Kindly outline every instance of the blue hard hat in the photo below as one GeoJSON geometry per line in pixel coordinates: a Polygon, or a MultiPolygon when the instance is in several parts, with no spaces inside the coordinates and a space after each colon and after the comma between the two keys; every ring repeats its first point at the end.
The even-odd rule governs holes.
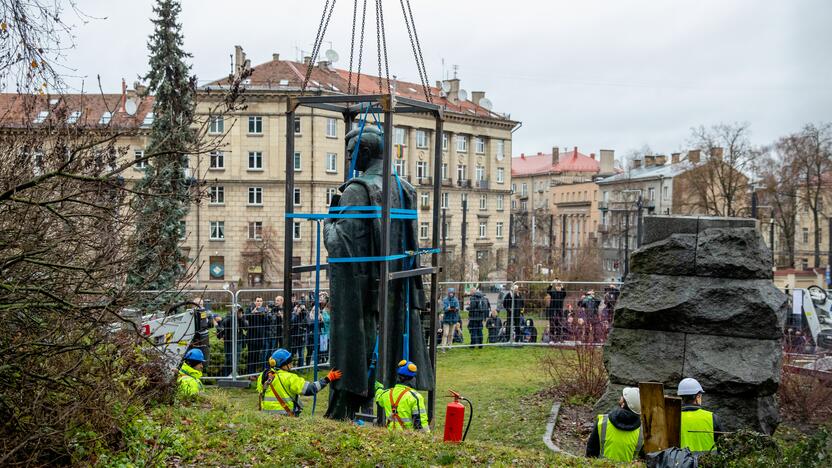
{"type": "Polygon", "coordinates": [[[204,362],[206,361],[202,350],[197,348],[189,349],[184,356],[185,361],[193,361],[204,362]]]}
{"type": "Polygon", "coordinates": [[[403,360],[399,362],[398,373],[401,376],[411,377],[415,377],[417,373],[417,366],[412,362],[403,360]]]}
{"type": "Polygon", "coordinates": [[[292,361],[293,357],[292,353],[285,349],[280,348],[273,352],[269,360],[270,367],[281,367],[286,364],[292,361]]]}

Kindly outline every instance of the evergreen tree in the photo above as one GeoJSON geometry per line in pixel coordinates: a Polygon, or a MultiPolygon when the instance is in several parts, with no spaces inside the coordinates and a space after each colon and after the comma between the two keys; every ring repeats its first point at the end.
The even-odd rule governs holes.
{"type": "Polygon", "coordinates": [[[155,96],[153,111],[154,117],[150,133],[147,151],[151,155],[143,179],[137,183],[136,190],[141,193],[136,199],[140,213],[137,223],[135,244],[138,250],[135,264],[128,280],[132,286],[148,289],[163,290],[175,287],[183,272],[184,257],[180,249],[180,223],[187,213],[190,196],[189,181],[185,175],[188,148],[193,148],[198,136],[191,125],[194,121],[196,77],[190,75],[190,66],[184,61],[191,56],[184,51],[181,24],[177,21],[181,8],[178,0],[158,0],[153,10],[156,15],[154,31],[148,42],[150,71],[143,78],[148,83],[147,92],[155,96]]]}

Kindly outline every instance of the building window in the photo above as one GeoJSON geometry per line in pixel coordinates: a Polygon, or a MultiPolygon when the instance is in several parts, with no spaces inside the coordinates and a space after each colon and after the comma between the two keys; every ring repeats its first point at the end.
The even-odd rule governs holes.
{"type": "Polygon", "coordinates": [[[498,196],[497,194],[496,205],[496,210],[499,211],[503,211],[504,209],[504,195],[500,194],[498,196]]]}
{"type": "Polygon", "coordinates": [[[504,183],[504,173],[505,171],[503,167],[498,167],[496,173],[496,182],[499,183],[504,183]]]}
{"type": "Polygon", "coordinates": [[[651,201],[655,200],[655,189],[651,187],[652,188],[648,188],[648,195],[647,199],[651,201]]]}
{"type": "Polygon", "coordinates": [[[142,123],[141,127],[148,127],[152,125],[154,121],[154,113],[152,112],[148,112],[145,116],[142,123]]]}
{"type": "Polygon", "coordinates": [[[517,208],[517,201],[513,199],[511,201],[511,208],[512,210],[516,210],[517,208]]]}
{"type": "Polygon", "coordinates": [[[209,189],[209,204],[213,204],[217,205],[224,204],[224,186],[210,186],[209,189]]]}
{"type": "Polygon", "coordinates": [[[113,114],[113,113],[109,111],[105,111],[102,115],[99,121],[99,125],[100,124],[106,125],[109,124],[112,118],[113,114]]]}
{"type": "Polygon", "coordinates": [[[224,240],[224,221],[210,221],[210,240],[224,240]]]}
{"type": "Polygon", "coordinates": [[[248,170],[263,170],[263,163],[262,152],[258,151],[250,151],[248,154],[248,170]]]}
{"type": "Polygon", "coordinates": [[[299,117],[295,117],[294,122],[294,132],[296,135],[300,135],[302,133],[301,120],[299,117]]]}
{"type": "Polygon", "coordinates": [[[209,133],[214,134],[220,134],[224,132],[224,116],[211,116],[209,124],[209,133]]]}
{"type": "Polygon", "coordinates": [[[670,199],[669,198],[669,187],[666,186],[662,188],[663,195],[663,199],[666,200],[670,199]]]}
{"type": "Polygon", "coordinates": [[[476,137],[475,140],[475,150],[476,154],[484,154],[485,152],[485,139],[482,137],[476,137]]]}
{"type": "Polygon", "coordinates": [[[487,210],[487,194],[484,194],[480,195],[479,205],[479,209],[485,211],[483,210],[487,210]]]}
{"type": "Polygon", "coordinates": [[[224,169],[224,153],[221,151],[213,151],[209,153],[209,169],[224,169]]]}
{"type": "Polygon", "coordinates": [[[495,235],[497,239],[502,239],[503,237],[503,222],[497,222],[496,225],[496,231],[495,235]]]}
{"type": "Polygon", "coordinates": [[[179,222],[179,239],[181,240],[185,240],[187,236],[187,228],[186,221],[183,220],[179,222]]]}
{"type": "Polygon", "coordinates": [[[419,232],[419,236],[420,240],[427,240],[429,237],[429,223],[427,222],[421,222],[420,225],[419,232]]]}
{"type": "Polygon", "coordinates": [[[296,187],[295,189],[294,187],[293,198],[293,205],[295,206],[299,206],[302,204],[301,189],[296,187]]]}
{"type": "Polygon", "coordinates": [[[263,226],[262,221],[254,221],[248,223],[248,240],[262,240],[262,228],[263,226]]]}
{"type": "Polygon", "coordinates": [[[416,130],[416,148],[428,148],[428,135],[426,131],[422,130],[416,130]]]}
{"type": "Polygon", "coordinates": [[[335,153],[327,153],[327,162],[326,171],[330,173],[337,173],[337,154],[335,153]]]}
{"type": "Polygon", "coordinates": [[[511,185],[511,193],[516,193],[516,185],[517,184],[513,183],[511,185]]]}
{"type": "Polygon", "coordinates": [[[481,181],[485,180],[485,167],[483,166],[479,166],[479,165],[475,167],[475,173],[476,179],[477,181],[481,181]]]}
{"type": "Polygon", "coordinates": [[[405,161],[404,159],[397,159],[395,160],[394,161],[394,168],[395,172],[398,176],[402,177],[406,176],[405,171],[406,166],[405,161]]]}
{"type": "Polygon", "coordinates": [[[224,279],[224,256],[209,256],[209,271],[210,279],[215,280],[220,280],[224,279]]]}
{"type": "Polygon", "coordinates": [[[460,181],[466,180],[466,166],[462,164],[459,164],[457,168],[457,179],[460,181]]]}
{"type": "Polygon", "coordinates": [[[441,208],[445,209],[449,208],[449,193],[445,192],[444,191],[441,195],[441,208]]]}
{"type": "Polygon", "coordinates": [[[448,172],[448,164],[446,163],[442,163],[441,170],[441,176],[443,180],[445,180],[449,179],[448,172]]]}
{"type": "Polygon", "coordinates": [[[442,137],[442,147],[443,151],[447,151],[449,144],[449,137],[448,133],[443,132],[442,137]]]}
{"type": "Polygon", "coordinates": [[[302,162],[301,153],[299,152],[295,152],[293,161],[294,171],[298,172],[302,170],[302,162]]]}
{"type": "Polygon", "coordinates": [[[394,130],[394,144],[401,146],[406,146],[406,129],[397,126],[394,130]]]}
{"type": "Polygon", "coordinates": [[[487,222],[485,221],[480,221],[479,224],[479,238],[484,240],[487,236],[487,222]]]}
{"type": "Polygon", "coordinates": [[[145,154],[144,150],[136,149],[138,150],[134,150],[134,159],[138,161],[134,164],[137,169],[143,169],[147,168],[147,160],[141,158],[144,158],[145,154]]]}
{"type": "Polygon", "coordinates": [[[495,144],[495,153],[497,160],[501,160],[504,158],[505,154],[505,144],[504,140],[494,140],[495,144]]]}
{"type": "Polygon", "coordinates": [[[248,134],[262,134],[263,125],[262,124],[262,117],[258,116],[248,116],[248,134]]]}
{"type": "Polygon", "coordinates": [[[75,124],[78,120],[80,118],[81,112],[82,111],[73,111],[67,118],[67,123],[70,124],[75,124]]]}
{"type": "Polygon", "coordinates": [[[326,204],[327,206],[331,206],[334,197],[336,193],[336,188],[331,187],[326,189],[326,204]]]}
{"type": "Polygon", "coordinates": [[[248,192],[248,205],[263,205],[263,191],[262,187],[249,187],[248,192]]]}
{"type": "Polygon", "coordinates": [[[809,241],[809,229],[807,228],[802,228],[802,242],[804,243],[808,243],[809,241]]]}
{"type": "Polygon", "coordinates": [[[457,135],[456,140],[456,144],[457,152],[467,152],[468,148],[468,137],[465,135],[457,135]]]}
{"type": "Polygon", "coordinates": [[[430,203],[429,194],[428,192],[423,192],[420,194],[421,202],[421,206],[424,207],[429,207],[430,203]]]}
{"type": "Polygon", "coordinates": [[[521,188],[521,196],[527,196],[528,194],[528,190],[527,183],[522,183],[521,188]]]}
{"type": "Polygon", "coordinates": [[[36,117],[33,121],[33,123],[40,124],[44,122],[48,116],[49,115],[49,111],[40,111],[36,117]]]}
{"type": "Polygon", "coordinates": [[[326,125],[326,137],[331,138],[337,138],[337,122],[335,118],[327,118],[326,125]]]}
{"type": "Polygon", "coordinates": [[[451,224],[450,222],[445,222],[443,226],[443,231],[442,235],[445,240],[449,239],[450,238],[451,224]]]}
{"type": "Polygon", "coordinates": [[[524,200],[524,201],[521,202],[521,211],[525,212],[528,211],[528,202],[524,200]]]}
{"type": "Polygon", "coordinates": [[[293,240],[301,240],[301,223],[296,221],[294,222],[293,223],[293,240]]]}
{"type": "Polygon", "coordinates": [[[427,163],[424,161],[417,161],[416,166],[416,177],[420,179],[427,178],[428,176],[427,163]]]}

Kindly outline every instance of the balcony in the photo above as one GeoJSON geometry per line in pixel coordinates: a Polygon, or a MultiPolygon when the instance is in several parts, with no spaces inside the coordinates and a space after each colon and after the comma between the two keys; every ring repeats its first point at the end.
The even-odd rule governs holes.
{"type": "Polygon", "coordinates": [[[449,186],[447,187],[453,186],[452,180],[449,178],[443,178],[441,181],[441,185],[444,186],[449,186]]]}
{"type": "Polygon", "coordinates": [[[432,185],[432,177],[418,177],[418,179],[417,180],[419,185],[432,185]]]}
{"type": "Polygon", "coordinates": [[[433,207],[429,204],[423,204],[425,203],[421,204],[420,205],[420,209],[423,211],[428,211],[433,207]]]}
{"type": "Polygon", "coordinates": [[[477,181],[477,188],[481,189],[485,189],[485,190],[489,189],[489,180],[485,179],[481,179],[477,181]]]}
{"type": "Polygon", "coordinates": [[[606,201],[599,201],[598,204],[598,209],[604,211],[609,209],[609,203],[606,201]]]}
{"type": "Polygon", "coordinates": [[[606,234],[609,233],[610,229],[609,225],[605,225],[601,224],[603,225],[598,225],[597,228],[598,233],[602,234],[606,234]]]}
{"type": "Polygon", "coordinates": [[[471,188],[471,180],[467,179],[458,179],[457,181],[457,185],[462,188],[471,188]]]}
{"type": "Polygon", "coordinates": [[[655,200],[645,200],[643,203],[643,207],[651,211],[654,210],[655,210],[656,205],[655,200]]]}

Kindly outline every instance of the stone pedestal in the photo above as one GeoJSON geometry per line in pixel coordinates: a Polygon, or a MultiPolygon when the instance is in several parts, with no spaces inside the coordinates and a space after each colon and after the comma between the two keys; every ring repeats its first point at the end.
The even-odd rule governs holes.
{"type": "Polygon", "coordinates": [[[631,271],[622,288],[613,325],[605,351],[605,363],[610,381],[607,391],[595,407],[600,412],[608,411],[617,401],[624,386],[634,386],[643,381],[663,382],[668,394],[675,394],[676,385],[684,377],[695,377],[705,389],[704,406],[717,413],[726,431],[747,428],[771,434],[780,422],[774,395],[779,384],[781,355],[780,339],[787,310],[787,297],[773,285],[770,252],[754,226],[754,221],[746,219],[678,217],[645,217],[644,226],[646,245],[633,253],[630,260],[631,271]]]}

